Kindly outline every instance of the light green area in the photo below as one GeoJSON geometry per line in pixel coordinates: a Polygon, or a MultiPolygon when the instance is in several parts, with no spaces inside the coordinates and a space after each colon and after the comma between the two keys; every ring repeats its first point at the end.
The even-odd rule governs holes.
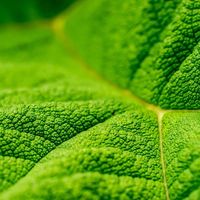
{"type": "Polygon", "coordinates": [[[190,199],[197,199],[200,197],[198,192],[200,185],[199,183],[200,179],[200,143],[200,112],[195,112],[191,113],[185,112],[186,113],[176,112],[170,112],[164,116],[163,123],[164,142],[164,146],[166,161],[166,167],[169,192],[171,195],[171,199],[182,199],[186,198],[190,199]]]}

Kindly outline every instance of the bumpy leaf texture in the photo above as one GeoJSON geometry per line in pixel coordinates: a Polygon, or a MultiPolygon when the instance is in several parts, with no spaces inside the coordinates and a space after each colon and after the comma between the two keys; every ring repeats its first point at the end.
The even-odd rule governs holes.
{"type": "MultiPolygon", "coordinates": [[[[48,200],[52,199],[65,200],[79,199],[86,200],[110,199],[117,200],[200,200],[200,194],[200,34],[200,0],[116,0],[83,0],[77,2],[59,16],[50,21],[43,21],[38,23],[14,24],[7,26],[2,26],[0,30],[0,102],[0,200],[48,200]]],[[[48,6],[38,1],[21,1],[20,4],[4,3],[0,9],[5,11],[0,13],[2,23],[24,21],[52,16],[73,1],[49,1],[48,6]],[[20,18],[15,17],[15,13],[19,13],[20,18]],[[20,5],[20,11],[14,5],[20,5]]]]}

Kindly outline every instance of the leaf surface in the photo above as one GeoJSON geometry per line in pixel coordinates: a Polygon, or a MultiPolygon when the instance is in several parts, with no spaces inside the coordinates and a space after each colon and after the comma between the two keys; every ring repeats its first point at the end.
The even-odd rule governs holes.
{"type": "Polygon", "coordinates": [[[199,33],[200,5],[197,0],[155,1],[114,1],[98,0],[93,2],[87,0],[78,2],[65,14],[59,16],[51,23],[47,23],[24,25],[13,25],[0,30],[0,140],[0,199],[5,200],[38,199],[114,199],[197,200],[200,196],[200,156],[200,114],[199,110],[200,102],[199,33]]]}

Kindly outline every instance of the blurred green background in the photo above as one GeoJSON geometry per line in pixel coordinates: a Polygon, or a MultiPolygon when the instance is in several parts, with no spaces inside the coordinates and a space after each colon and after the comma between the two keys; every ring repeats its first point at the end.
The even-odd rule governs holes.
{"type": "Polygon", "coordinates": [[[76,1],[74,0],[1,0],[0,3],[0,24],[12,23],[17,22],[24,22],[36,20],[44,18],[50,18],[56,15],[65,9],[74,2],[76,1]]]}

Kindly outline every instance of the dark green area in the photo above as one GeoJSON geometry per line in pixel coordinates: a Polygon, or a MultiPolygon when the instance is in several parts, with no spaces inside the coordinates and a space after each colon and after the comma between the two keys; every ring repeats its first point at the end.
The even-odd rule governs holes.
{"type": "Polygon", "coordinates": [[[21,22],[25,22],[39,19],[44,18],[50,18],[56,15],[65,9],[75,1],[76,0],[8,0],[4,1],[0,1],[0,23],[6,24],[4,23],[21,22]]]}

